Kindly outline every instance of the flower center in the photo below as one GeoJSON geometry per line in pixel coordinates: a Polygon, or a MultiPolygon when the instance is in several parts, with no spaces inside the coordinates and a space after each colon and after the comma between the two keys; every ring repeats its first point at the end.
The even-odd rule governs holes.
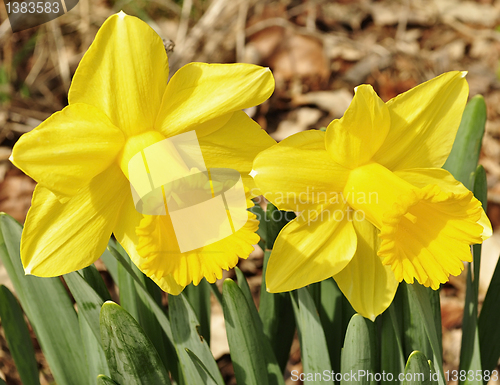
{"type": "MultiPolygon", "coordinates": [[[[407,196],[417,189],[409,183],[400,178],[388,169],[377,163],[372,163],[359,167],[351,171],[343,192],[344,198],[353,209],[363,212],[368,220],[380,230],[383,225],[383,220],[385,213],[392,210],[393,204],[401,200],[401,196],[407,196]]],[[[415,219],[409,219],[413,222],[415,219]]]]}
{"type": "Polygon", "coordinates": [[[127,178],[129,179],[129,163],[132,157],[143,150],[151,145],[163,140],[165,138],[160,132],[156,131],[148,131],[135,136],[133,136],[128,138],[118,159],[120,167],[127,178]]]}
{"type": "MultiPolygon", "coordinates": [[[[184,153],[191,148],[188,141],[179,143],[166,138],[156,131],[149,131],[128,139],[125,145],[120,158],[120,167],[130,181],[135,208],[144,215],[166,215],[166,206],[179,208],[185,199],[190,197],[189,192],[200,184],[204,185],[208,177],[198,171],[196,167],[189,167],[185,162],[192,159],[184,153]]],[[[207,192],[211,198],[210,185],[207,192]]],[[[206,195],[207,188],[204,189],[206,195]]]]}

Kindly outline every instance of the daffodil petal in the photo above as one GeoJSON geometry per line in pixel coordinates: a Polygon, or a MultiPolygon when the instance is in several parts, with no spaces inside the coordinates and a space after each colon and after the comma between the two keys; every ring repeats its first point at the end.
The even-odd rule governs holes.
{"type": "Polygon", "coordinates": [[[89,183],[91,179],[109,167],[123,146],[124,140],[122,132],[114,126],[102,112],[93,106],[82,104],[73,104],[54,114],[35,129],[21,137],[14,147],[12,157],[13,163],[43,186],[58,194],[65,196],[72,196],[89,183]]]}
{"type": "Polygon", "coordinates": [[[205,136],[199,139],[199,142],[205,162],[207,168],[231,168],[240,172],[242,177],[243,182],[250,192],[251,197],[260,195],[250,174],[252,167],[254,158],[262,151],[277,143],[257,124],[242,111],[233,112],[228,122],[216,131],[205,136]]]}
{"type": "Polygon", "coordinates": [[[85,187],[65,203],[61,203],[56,195],[40,185],[36,187],[21,240],[21,257],[26,273],[41,276],[57,276],[86,267],[98,259],[105,249],[119,214],[119,210],[124,198],[123,191],[129,188],[127,181],[117,166],[113,166],[97,176],[85,187]]]}
{"type": "Polygon", "coordinates": [[[341,198],[337,192],[342,191],[348,177],[349,171],[332,160],[325,148],[325,133],[317,130],[310,130],[290,136],[274,146],[261,152],[254,161],[252,174],[256,184],[265,197],[282,210],[300,211],[312,204],[339,203],[341,198]]]}
{"type": "Polygon", "coordinates": [[[128,137],[142,132],[152,130],[167,83],[168,75],[168,61],[162,40],[148,25],[136,17],[128,16],[121,12],[107,19],[99,30],[94,41],[80,63],[75,73],[69,93],[69,103],[84,103],[92,105],[100,109],[109,117],[113,124],[121,129],[128,137]]]}
{"type": "Polygon", "coordinates": [[[168,137],[195,129],[199,138],[216,130],[226,122],[220,118],[229,113],[257,105],[265,101],[272,93],[274,89],[274,79],[269,69],[249,64],[218,64],[190,63],[180,69],[173,75],[166,88],[159,114],[156,123],[156,128],[168,137]],[[211,121],[211,124],[202,124],[211,121]]]}
{"type": "Polygon", "coordinates": [[[451,173],[444,169],[438,168],[415,168],[411,169],[401,170],[394,172],[395,174],[409,183],[416,187],[421,188],[431,185],[438,185],[443,191],[461,193],[467,192],[468,190],[465,186],[454,178],[451,173]]]}
{"type": "Polygon", "coordinates": [[[337,274],[333,276],[339,287],[354,309],[359,314],[374,321],[377,316],[386,310],[391,303],[397,290],[398,284],[390,267],[383,265],[380,258],[377,253],[380,242],[378,235],[379,231],[371,224],[367,220],[356,221],[352,222],[356,231],[358,243],[356,252],[353,258],[346,267],[337,274]]]}
{"type": "Polygon", "coordinates": [[[169,294],[175,295],[179,295],[183,290],[185,286],[182,286],[177,283],[172,275],[168,275],[162,276],[159,277],[154,274],[149,277],[150,278],[165,292],[169,294]]]}
{"type": "Polygon", "coordinates": [[[468,94],[468,85],[462,72],[456,71],[446,73],[422,84],[394,98],[387,102],[391,118],[391,128],[383,144],[372,159],[393,171],[413,168],[428,167],[441,167],[451,151],[466,103],[468,94]]]}
{"type": "Polygon", "coordinates": [[[348,216],[354,214],[344,204],[324,206],[324,210],[311,216],[309,221],[303,221],[293,220],[284,227],[277,238],[267,266],[266,279],[266,284],[268,291],[273,292],[291,291],[315,282],[320,281],[338,274],[351,260],[356,250],[356,234],[352,222],[354,218],[348,216]]]}
{"type": "Polygon", "coordinates": [[[328,152],[334,161],[347,168],[354,168],[368,162],[382,145],[389,131],[391,125],[390,115],[387,106],[378,96],[370,85],[361,85],[356,88],[354,97],[349,107],[341,119],[337,119],[331,122],[326,131],[325,145],[328,152]]]}
{"type": "MultiPolygon", "coordinates": [[[[116,224],[113,230],[113,233],[120,244],[125,250],[135,265],[139,268],[146,261],[139,254],[137,251],[137,247],[139,240],[135,230],[138,228],[144,216],[136,210],[133,202],[132,195],[129,187],[128,192],[120,212],[120,219],[116,224]]],[[[149,277],[164,291],[176,295],[182,292],[184,286],[179,285],[172,276],[157,276],[153,274],[149,277]]]]}
{"type": "Polygon", "coordinates": [[[481,225],[483,227],[483,231],[481,235],[482,242],[492,236],[492,227],[491,223],[484,210],[482,210],[480,219],[477,223],[481,225]]]}

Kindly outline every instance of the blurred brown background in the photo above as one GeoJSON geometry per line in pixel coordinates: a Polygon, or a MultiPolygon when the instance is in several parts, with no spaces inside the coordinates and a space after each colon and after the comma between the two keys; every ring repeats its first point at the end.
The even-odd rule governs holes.
{"type": "MultiPolygon", "coordinates": [[[[175,42],[174,52],[169,55],[171,73],[190,61],[221,62],[248,62],[270,67],[276,79],[276,91],[269,101],[247,112],[278,141],[294,133],[308,129],[325,127],[332,119],[341,117],[351,100],[354,87],[362,83],[371,83],[384,101],[426,80],[450,70],[467,70],[471,96],[482,93],[488,106],[488,118],[481,160],[488,174],[489,214],[495,228],[500,225],[500,1],[419,0],[383,1],[361,0],[303,0],[269,1],[243,0],[149,0],[131,1],[80,0],[79,4],[64,16],[38,27],[12,34],[4,4],[0,5],[0,208],[22,222],[29,207],[34,182],[12,166],[8,160],[13,144],[24,133],[67,104],[67,94],[73,73],[100,26],[108,16],[121,10],[145,20],[163,39],[175,42]]],[[[444,339],[446,368],[457,368],[465,283],[463,277],[453,279],[442,291],[444,339]]],[[[500,240],[496,235],[484,247],[481,292],[483,296],[500,251],[500,240]]],[[[19,384],[3,336],[0,330],[0,374],[10,384],[19,384]]],[[[260,282],[261,254],[257,254],[242,265],[254,287],[260,282]]],[[[300,369],[300,355],[295,346],[289,369],[300,369]]],[[[40,353],[43,383],[47,384],[51,377],[40,353]]],[[[220,365],[224,369],[228,364],[222,347],[220,365]]],[[[5,281],[0,268],[0,282],[5,281]]]]}

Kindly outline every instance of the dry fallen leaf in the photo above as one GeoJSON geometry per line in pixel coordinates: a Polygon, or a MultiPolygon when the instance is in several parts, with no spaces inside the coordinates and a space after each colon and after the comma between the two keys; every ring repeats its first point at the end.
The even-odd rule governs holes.
{"type": "Polygon", "coordinates": [[[0,212],[4,212],[10,215],[20,222],[23,223],[31,203],[31,199],[36,183],[30,178],[16,168],[12,167],[6,174],[5,179],[0,184],[0,212]]]}
{"type": "Polygon", "coordinates": [[[339,90],[331,91],[321,91],[311,92],[304,94],[297,94],[292,96],[291,104],[294,106],[313,105],[317,106],[322,110],[328,112],[331,118],[338,118],[342,117],[352,100],[353,94],[344,88],[339,90]]]}
{"type": "Polygon", "coordinates": [[[304,131],[317,123],[322,114],[320,110],[312,108],[307,107],[303,107],[293,111],[290,115],[288,119],[283,120],[280,122],[276,131],[270,134],[276,141],[280,141],[291,135],[304,131]]]}

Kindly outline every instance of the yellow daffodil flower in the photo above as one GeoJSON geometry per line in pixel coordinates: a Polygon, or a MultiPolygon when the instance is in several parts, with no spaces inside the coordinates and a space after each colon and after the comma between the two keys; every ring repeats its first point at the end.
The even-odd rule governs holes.
{"type": "Polygon", "coordinates": [[[259,240],[255,232],[259,224],[250,212],[244,226],[230,236],[195,250],[180,252],[169,215],[143,215],[135,208],[128,177],[129,163],[133,156],[154,144],[180,134],[195,131],[207,168],[229,168],[240,171],[246,192],[256,189],[249,174],[256,153],[276,143],[241,110],[259,104],[270,96],[274,88],[274,80],[269,69],[247,64],[216,64],[190,63],[176,72],[169,81],[168,59],[161,38],[144,22],[120,12],[106,20],[75,73],[69,93],[69,105],[49,118],[34,130],[22,136],[13,149],[12,162],[38,182],[21,240],[21,256],[26,272],[38,276],[56,276],[86,267],[100,257],[112,233],[139,268],[167,292],[177,294],[190,283],[198,284],[204,276],[211,283],[222,276],[221,269],[233,268],[239,257],[246,258],[259,240]]]}
{"type": "Polygon", "coordinates": [[[422,285],[436,289],[452,275],[458,275],[463,269],[463,261],[471,261],[470,245],[480,243],[491,234],[491,226],[478,200],[448,172],[441,168],[450,153],[468,96],[468,87],[464,73],[450,71],[384,103],[368,84],[357,87],[353,100],[342,119],[331,122],[326,132],[308,131],[296,134],[259,154],[254,161],[252,174],[257,185],[268,199],[281,209],[301,213],[296,219],[285,226],[278,237],[268,264],[266,278],[268,290],[272,292],[290,291],[332,276],[357,312],[372,320],[387,308],[392,301],[399,281],[413,283],[415,278],[422,285]]]}

